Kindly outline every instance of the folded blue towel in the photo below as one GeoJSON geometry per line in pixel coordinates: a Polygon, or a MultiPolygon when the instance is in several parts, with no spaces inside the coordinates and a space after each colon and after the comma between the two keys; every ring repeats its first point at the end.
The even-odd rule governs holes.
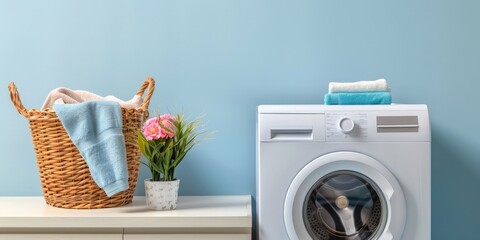
{"type": "Polygon", "coordinates": [[[391,94],[388,92],[359,92],[355,93],[345,92],[341,92],[339,93],[333,93],[325,94],[324,101],[325,105],[351,105],[372,104],[391,104],[391,94]]]}
{"type": "Polygon", "coordinates": [[[124,190],[128,189],[128,173],[126,159],[126,150],[124,137],[122,131],[122,118],[121,109],[119,103],[108,101],[90,101],[77,104],[54,104],[53,107],[72,141],[78,149],[88,166],[93,179],[100,188],[102,188],[109,197],[124,190]]]}

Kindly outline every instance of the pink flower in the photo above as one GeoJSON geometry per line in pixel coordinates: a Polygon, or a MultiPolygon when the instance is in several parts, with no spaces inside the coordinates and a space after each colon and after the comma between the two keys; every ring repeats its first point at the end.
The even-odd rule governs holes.
{"type": "Polygon", "coordinates": [[[164,114],[159,117],[149,118],[144,124],[142,128],[143,134],[148,141],[152,140],[156,140],[162,138],[173,138],[175,134],[175,127],[173,121],[177,120],[175,117],[169,114],[164,114]]]}
{"type": "Polygon", "coordinates": [[[163,130],[159,124],[159,120],[157,116],[153,118],[147,120],[142,128],[142,131],[146,139],[146,140],[151,141],[149,140],[154,140],[158,139],[162,137],[162,130],[163,130]]]}
{"type": "Polygon", "coordinates": [[[173,138],[176,130],[173,122],[177,119],[176,118],[170,114],[164,114],[160,116],[160,120],[163,127],[161,130],[161,137],[164,138],[173,138]]]}
{"type": "Polygon", "coordinates": [[[159,121],[159,118],[158,117],[154,117],[149,119],[144,123],[144,126],[149,125],[152,123],[157,123],[158,125],[159,121]]]}

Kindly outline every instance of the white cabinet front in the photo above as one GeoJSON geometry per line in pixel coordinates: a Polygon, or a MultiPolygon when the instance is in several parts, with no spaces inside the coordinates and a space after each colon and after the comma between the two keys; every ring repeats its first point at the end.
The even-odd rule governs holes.
{"type": "Polygon", "coordinates": [[[233,240],[251,240],[251,234],[124,234],[124,240],[226,240],[224,239],[233,240]]]}
{"type": "Polygon", "coordinates": [[[3,240],[122,240],[122,234],[45,234],[0,234],[0,239],[3,240]]]}

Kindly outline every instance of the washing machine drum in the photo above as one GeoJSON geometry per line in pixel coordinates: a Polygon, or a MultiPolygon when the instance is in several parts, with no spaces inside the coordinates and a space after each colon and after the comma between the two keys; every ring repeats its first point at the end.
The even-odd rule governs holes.
{"type": "Polygon", "coordinates": [[[303,216],[306,228],[312,238],[320,240],[339,239],[346,239],[350,240],[359,239],[369,239],[379,229],[382,217],[382,201],[376,189],[379,189],[365,177],[353,172],[336,172],[328,175],[317,181],[307,195],[305,201],[303,211],[303,216]]]}
{"type": "Polygon", "coordinates": [[[318,157],[303,167],[293,179],[287,191],[284,206],[284,222],[290,240],[370,240],[374,239],[383,240],[401,239],[406,219],[406,205],[402,189],[393,174],[377,160],[369,156],[353,152],[335,152],[318,157]]]}

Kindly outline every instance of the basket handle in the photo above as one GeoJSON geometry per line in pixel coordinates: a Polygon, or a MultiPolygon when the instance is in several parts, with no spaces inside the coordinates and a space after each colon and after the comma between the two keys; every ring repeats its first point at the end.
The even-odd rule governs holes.
{"type": "Polygon", "coordinates": [[[148,90],[143,102],[141,106],[142,110],[147,111],[150,103],[151,98],[153,94],[155,86],[155,82],[153,78],[151,77],[147,77],[143,83],[141,87],[136,94],[137,95],[142,96],[147,88],[148,86],[148,90]]]}
{"type": "Polygon", "coordinates": [[[28,111],[23,105],[20,99],[20,97],[17,89],[14,83],[12,81],[8,86],[9,91],[10,93],[10,97],[13,104],[17,110],[20,114],[27,118],[29,117],[28,111]]]}

